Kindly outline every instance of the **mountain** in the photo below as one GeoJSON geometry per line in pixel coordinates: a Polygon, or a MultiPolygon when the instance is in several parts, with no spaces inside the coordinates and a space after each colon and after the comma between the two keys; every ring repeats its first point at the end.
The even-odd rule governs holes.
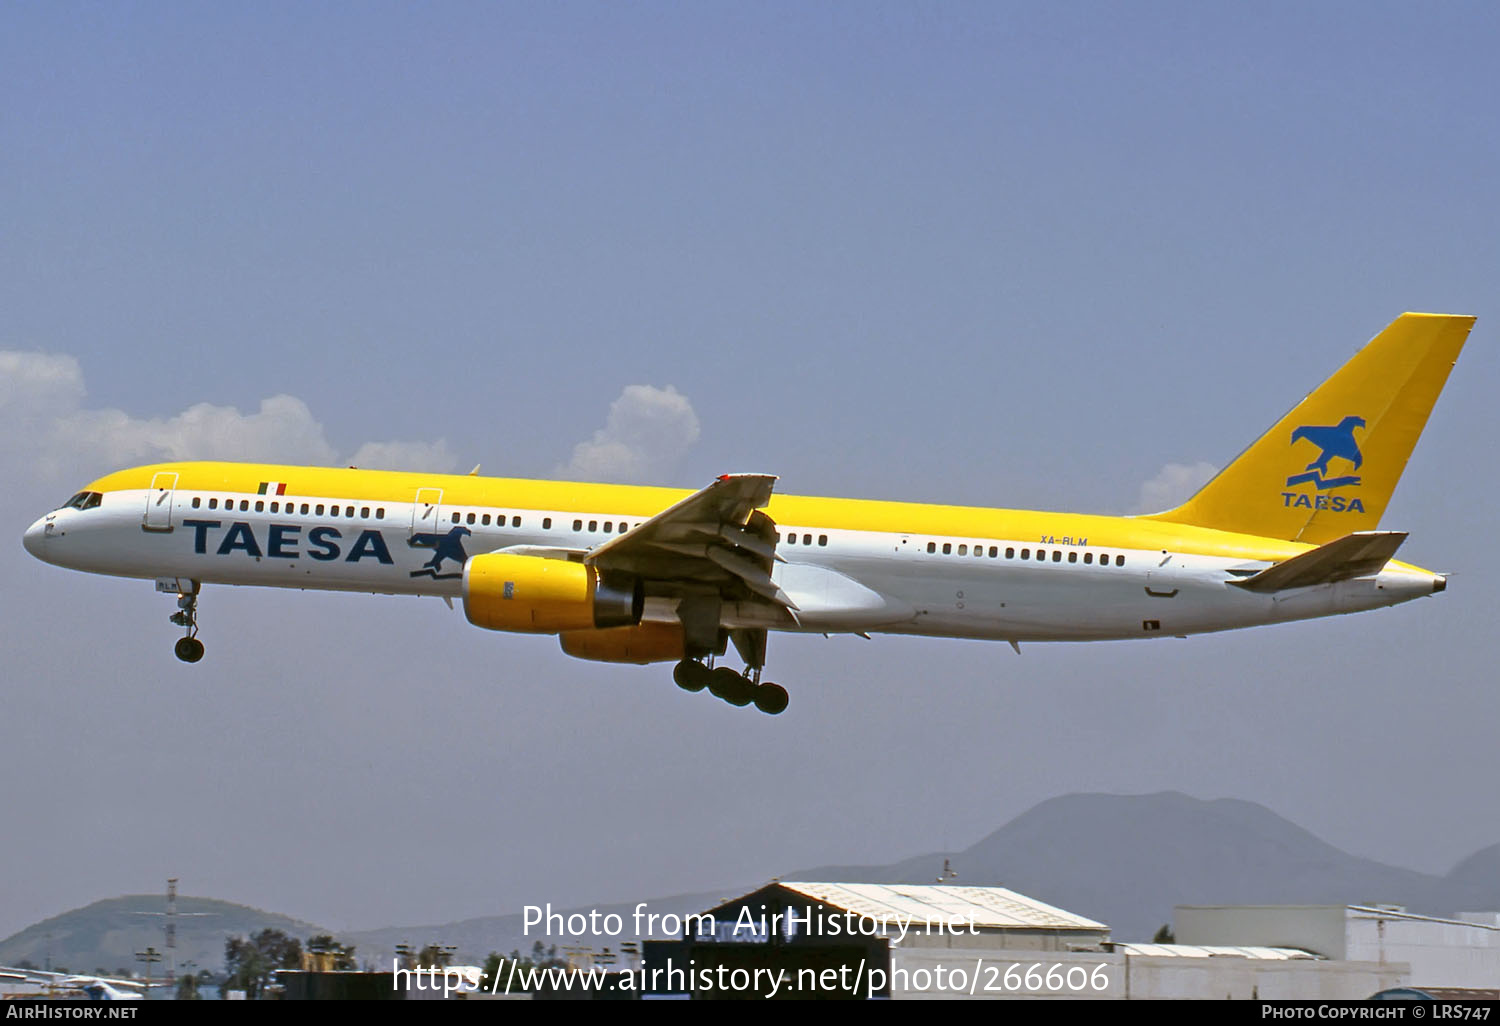
{"type": "MultiPolygon", "coordinates": [[[[668,939],[669,935],[660,931],[638,936],[633,928],[633,917],[638,901],[625,903],[552,910],[562,915],[598,913],[601,920],[612,913],[620,916],[623,932],[615,936],[587,936],[579,938],[548,935],[535,925],[527,933],[523,913],[475,918],[447,924],[413,927],[392,927],[346,934],[341,939],[347,943],[355,943],[362,958],[383,954],[389,960],[397,944],[407,944],[417,949],[429,943],[456,946],[455,959],[461,963],[482,963],[490,952],[529,954],[535,941],[542,940],[545,949],[555,945],[559,953],[574,944],[600,949],[606,947],[618,951],[621,942],[646,938],[668,939]]],[[[646,914],[683,916],[702,911],[748,891],[759,883],[711,892],[646,899],[646,914]]]]}
{"type": "MultiPolygon", "coordinates": [[[[1044,801],[962,851],[922,855],[883,865],[826,866],[781,873],[780,879],[850,882],[932,883],[948,859],[960,885],[1002,885],[1107,924],[1118,941],[1148,940],[1181,904],[1329,904],[1391,902],[1433,916],[1500,909],[1500,844],[1478,851],[1441,878],[1348,854],[1256,803],[1233,799],[1203,800],[1173,792],[1142,795],[1075,794],[1044,801]]],[[[0,965],[26,959],[43,966],[50,949],[52,964],[84,971],[135,968],[134,952],[151,943],[164,950],[161,919],[128,913],[161,909],[160,895],[105,900],[48,920],[0,942],[0,965]]],[[[634,900],[596,909],[621,915],[623,935],[574,938],[525,934],[521,912],[430,926],[398,927],[340,935],[342,942],[356,944],[359,961],[384,964],[398,943],[455,945],[459,962],[481,961],[490,951],[530,950],[535,939],[562,949],[570,945],[618,948],[621,941],[633,939],[634,900]]],[[[215,916],[182,918],[178,923],[179,959],[214,969],[222,965],[224,938],[273,926],[301,939],[327,931],[314,925],[211,899],[182,897],[180,912],[211,911],[215,916]]],[[[706,893],[642,899],[657,914],[699,912],[765,884],[764,878],[706,893]]],[[[592,908],[557,910],[588,913],[592,908]]]]}
{"type": "MultiPolygon", "coordinates": [[[[779,879],[851,882],[933,883],[948,860],[960,884],[1005,886],[1110,925],[1116,940],[1148,940],[1180,904],[1332,904],[1385,902],[1405,905],[1415,912],[1450,916],[1465,911],[1500,909],[1500,844],[1476,853],[1442,878],[1348,854],[1256,803],[1233,799],[1203,800],[1173,792],[1142,795],[1077,794],[1046,800],[962,851],[931,853],[884,865],[831,865],[782,873],[779,879]]],[[[450,942],[475,959],[489,951],[529,950],[537,934],[523,935],[521,914],[512,914],[438,926],[384,930],[355,935],[363,951],[391,950],[395,943],[450,942]]],[[[766,883],[762,879],[713,893],[647,900],[649,911],[682,913],[703,910],[766,883]]],[[[618,948],[619,940],[630,939],[631,902],[597,909],[621,914],[628,931],[624,937],[552,941],[618,948]]]]}
{"type": "Polygon", "coordinates": [[[1440,883],[1433,899],[1435,906],[1455,911],[1500,911],[1500,843],[1483,849],[1459,863],[1440,883]]]}
{"type": "MultiPolygon", "coordinates": [[[[1076,794],[1045,801],[963,851],[920,856],[885,866],[825,867],[803,871],[807,878],[870,882],[933,883],[948,858],[960,884],[1002,885],[1110,925],[1116,940],[1145,940],[1171,918],[1177,904],[1332,904],[1380,901],[1406,904],[1417,910],[1452,912],[1438,894],[1437,878],[1347,854],[1255,803],[1233,799],[1203,800],[1173,792],[1135,796],[1076,794]]],[[[1500,888],[1494,888],[1488,903],[1500,902],[1500,888]]]]}
{"type": "MultiPolygon", "coordinates": [[[[162,894],[124,896],[96,902],[41,921],[0,942],[0,965],[15,965],[25,959],[38,967],[88,973],[101,970],[111,975],[142,972],[144,966],[135,960],[135,953],[151,946],[166,954],[162,894]]],[[[266,928],[279,929],[298,939],[331,932],[313,924],[245,906],[208,898],[179,897],[177,901],[176,938],[176,961],[179,968],[191,960],[200,969],[218,970],[223,964],[226,937],[248,935],[266,928]]],[[[163,977],[170,968],[165,962],[153,966],[153,977],[163,977]]]]}

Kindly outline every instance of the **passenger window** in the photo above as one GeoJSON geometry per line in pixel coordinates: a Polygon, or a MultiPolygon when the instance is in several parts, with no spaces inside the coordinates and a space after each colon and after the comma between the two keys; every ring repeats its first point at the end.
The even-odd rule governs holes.
{"type": "Polygon", "coordinates": [[[1038,549],[1036,553],[1036,559],[1039,561],[1044,561],[1046,558],[1046,554],[1045,550],[1038,549]]]}
{"type": "Polygon", "coordinates": [[[491,514],[485,513],[481,518],[481,524],[484,526],[488,526],[491,522],[491,514]]]}
{"type": "Polygon", "coordinates": [[[375,516],[377,520],[384,520],[384,507],[377,507],[375,511],[375,516]]]}
{"type": "Polygon", "coordinates": [[[1126,558],[1122,555],[1117,555],[1115,558],[1115,566],[1123,566],[1126,558]]]}
{"type": "Polygon", "coordinates": [[[195,509],[200,508],[201,500],[200,498],[195,496],[192,500],[192,507],[195,509]]]}
{"type": "Polygon", "coordinates": [[[522,521],[520,516],[512,516],[512,528],[520,528],[522,521]]]}
{"type": "Polygon", "coordinates": [[[1070,551],[1068,555],[1068,563],[1077,563],[1078,557],[1078,553],[1075,551],[1070,551]]]}
{"type": "Polygon", "coordinates": [[[573,528],[574,532],[582,530],[583,522],[575,519],[573,523],[573,528]]]}
{"type": "Polygon", "coordinates": [[[932,554],[936,552],[936,542],[928,542],[926,549],[927,553],[932,554]]]}
{"type": "Polygon", "coordinates": [[[548,517],[543,519],[542,525],[545,530],[550,530],[552,523],[552,518],[548,517]]]}
{"type": "Polygon", "coordinates": [[[218,502],[217,498],[210,498],[208,508],[212,510],[218,508],[218,502]]]}
{"type": "Polygon", "coordinates": [[[1015,549],[1012,547],[1007,547],[1005,551],[1005,558],[1010,559],[1014,558],[1015,554],[1015,549]]]}
{"type": "Polygon", "coordinates": [[[597,532],[598,528],[598,521],[590,521],[588,528],[590,532],[597,532]]]}
{"type": "Polygon", "coordinates": [[[1090,552],[1086,552],[1084,555],[1084,564],[1092,564],[1093,560],[1093,554],[1090,552]]]}
{"type": "Polygon", "coordinates": [[[247,512],[249,509],[249,500],[240,500],[239,508],[243,512],[247,512]]]}
{"type": "Polygon", "coordinates": [[[942,547],[943,554],[951,554],[952,550],[952,543],[944,543],[942,547]]]}
{"type": "Polygon", "coordinates": [[[348,518],[353,518],[355,514],[355,508],[352,506],[347,506],[345,512],[345,516],[348,518]]]}
{"type": "Polygon", "coordinates": [[[371,511],[369,507],[361,507],[360,517],[367,520],[370,516],[371,511]]]}
{"type": "Polygon", "coordinates": [[[826,546],[828,543],[828,535],[819,535],[818,540],[818,544],[821,546],[826,546]]]}
{"type": "Polygon", "coordinates": [[[317,504],[315,508],[316,515],[320,516],[324,515],[325,509],[325,504],[317,504]]]}
{"type": "Polygon", "coordinates": [[[265,512],[265,502],[262,500],[257,500],[255,504],[255,512],[265,512]]]}
{"type": "Polygon", "coordinates": [[[471,511],[467,516],[466,520],[469,525],[473,525],[477,523],[477,515],[471,511]]]}
{"type": "Polygon", "coordinates": [[[619,533],[624,533],[628,528],[628,522],[620,522],[618,528],[619,533]]]}
{"type": "Polygon", "coordinates": [[[989,558],[996,558],[998,554],[998,547],[994,546],[990,546],[988,552],[989,558]]]}
{"type": "Polygon", "coordinates": [[[962,556],[968,554],[968,548],[967,544],[960,544],[958,547],[958,554],[962,556]]]}
{"type": "Polygon", "coordinates": [[[1107,566],[1109,563],[1109,554],[1100,554],[1100,566],[1107,566]]]}
{"type": "Polygon", "coordinates": [[[455,524],[460,523],[461,517],[461,513],[456,511],[451,514],[451,522],[455,524]]]}
{"type": "Polygon", "coordinates": [[[603,529],[605,533],[612,533],[613,529],[613,522],[605,521],[603,525],[603,529]]]}
{"type": "Polygon", "coordinates": [[[1028,548],[1024,548],[1021,550],[1020,557],[1021,559],[1025,560],[1030,558],[1030,551],[1028,548]]]}
{"type": "Polygon", "coordinates": [[[309,512],[309,504],[303,503],[301,506],[301,513],[306,516],[309,512]]]}
{"type": "Polygon", "coordinates": [[[273,514],[279,512],[279,504],[277,501],[273,501],[270,506],[270,510],[273,514]]]}
{"type": "Polygon", "coordinates": [[[1052,553],[1052,562],[1061,562],[1062,554],[1061,550],[1054,550],[1052,553]]]}

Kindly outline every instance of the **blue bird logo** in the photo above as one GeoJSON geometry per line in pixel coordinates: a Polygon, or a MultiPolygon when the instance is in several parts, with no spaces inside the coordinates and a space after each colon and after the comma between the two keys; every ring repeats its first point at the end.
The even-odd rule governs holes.
{"type": "Polygon", "coordinates": [[[1362,479],[1357,475],[1327,477],[1332,459],[1336,457],[1349,462],[1355,471],[1361,468],[1363,461],[1362,452],[1354,437],[1354,428],[1366,428],[1365,418],[1350,415],[1343,418],[1337,425],[1321,426],[1300,426],[1292,432],[1291,445],[1305,439],[1321,450],[1319,457],[1308,464],[1303,472],[1287,477],[1287,486],[1311,482],[1320,490],[1358,485],[1362,479]]]}

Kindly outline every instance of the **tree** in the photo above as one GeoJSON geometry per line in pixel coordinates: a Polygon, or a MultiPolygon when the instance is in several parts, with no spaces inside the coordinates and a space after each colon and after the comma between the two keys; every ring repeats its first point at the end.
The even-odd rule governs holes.
{"type": "Polygon", "coordinates": [[[1156,932],[1152,940],[1152,944],[1175,944],[1175,936],[1170,924],[1163,924],[1156,932]]]}
{"type": "Polygon", "coordinates": [[[483,991],[490,992],[498,976],[500,981],[498,985],[502,991],[508,986],[520,987],[522,980],[531,979],[533,970],[556,969],[566,970],[568,966],[565,960],[558,958],[556,944],[547,949],[539,940],[534,943],[530,957],[523,957],[515,948],[507,957],[493,951],[485,962],[480,986],[483,991]]]}
{"type": "Polygon", "coordinates": [[[417,957],[417,966],[424,968],[439,967],[445,969],[451,960],[453,953],[452,949],[430,943],[421,949],[417,957]]]}
{"type": "Polygon", "coordinates": [[[225,962],[228,975],[222,989],[245,991],[247,998],[253,1000],[259,997],[276,969],[300,969],[302,950],[300,941],[276,929],[266,928],[248,938],[234,937],[226,939],[225,962]]]}
{"type": "Polygon", "coordinates": [[[317,971],[351,971],[358,968],[354,955],[355,946],[341,944],[331,935],[324,934],[310,937],[306,944],[306,949],[313,957],[313,968],[317,971]]]}

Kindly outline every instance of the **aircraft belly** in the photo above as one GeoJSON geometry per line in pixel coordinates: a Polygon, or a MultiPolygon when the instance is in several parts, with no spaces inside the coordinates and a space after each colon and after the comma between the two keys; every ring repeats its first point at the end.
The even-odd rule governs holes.
{"type": "Polygon", "coordinates": [[[1041,566],[996,573],[906,579],[885,586],[898,592],[918,609],[912,623],[896,632],[1002,640],[1100,640],[1208,632],[1269,622],[1277,618],[1270,600],[1227,586],[1218,574],[1184,573],[1167,578],[1130,574],[1114,576],[1041,566]]]}
{"type": "Polygon", "coordinates": [[[874,589],[846,574],[826,566],[808,563],[783,563],[777,565],[773,578],[793,603],[798,624],[807,630],[861,630],[910,621],[917,612],[909,603],[874,589]]]}

